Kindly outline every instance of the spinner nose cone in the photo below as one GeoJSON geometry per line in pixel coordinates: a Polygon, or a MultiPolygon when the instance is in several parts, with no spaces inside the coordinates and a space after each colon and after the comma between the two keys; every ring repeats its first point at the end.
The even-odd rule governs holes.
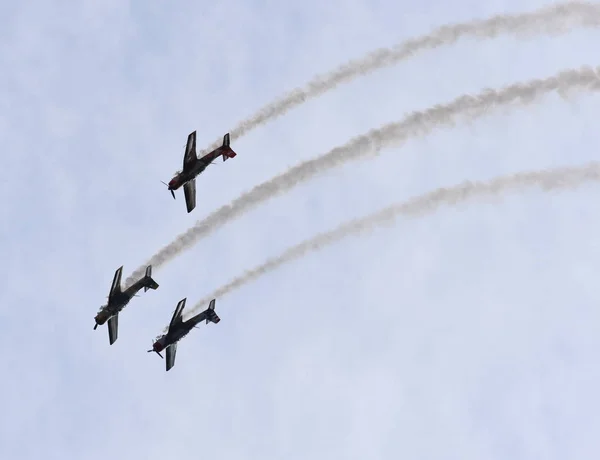
{"type": "Polygon", "coordinates": [[[95,319],[96,325],[94,328],[95,330],[98,325],[102,325],[106,322],[108,318],[108,314],[106,312],[102,311],[95,316],[95,319]]]}
{"type": "Polygon", "coordinates": [[[179,182],[178,177],[174,177],[167,185],[168,189],[172,195],[175,200],[175,195],[174,190],[178,189],[180,185],[179,182]]]}
{"type": "Polygon", "coordinates": [[[152,350],[155,352],[159,352],[163,350],[164,348],[163,344],[161,340],[157,340],[157,341],[153,343],[152,350]]]}

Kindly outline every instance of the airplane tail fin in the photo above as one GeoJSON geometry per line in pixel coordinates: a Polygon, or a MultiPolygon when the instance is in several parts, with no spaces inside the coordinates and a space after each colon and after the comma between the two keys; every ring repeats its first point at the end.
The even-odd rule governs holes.
{"type": "Polygon", "coordinates": [[[215,304],[216,300],[212,299],[207,310],[207,314],[206,325],[210,322],[217,324],[220,320],[219,316],[216,314],[215,309],[215,304]]]}
{"type": "Polygon", "coordinates": [[[160,286],[154,280],[151,275],[152,275],[152,267],[150,264],[146,269],[144,280],[145,283],[144,288],[144,292],[145,292],[149,289],[151,289],[155,290],[160,286]]]}
{"type": "Polygon", "coordinates": [[[225,161],[229,158],[234,158],[237,154],[230,147],[230,133],[228,133],[224,135],[222,148],[223,150],[223,161],[225,161]]]}

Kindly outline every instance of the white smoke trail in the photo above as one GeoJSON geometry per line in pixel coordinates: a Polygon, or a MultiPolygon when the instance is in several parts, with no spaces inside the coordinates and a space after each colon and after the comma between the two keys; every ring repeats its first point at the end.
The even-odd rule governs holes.
{"type": "MultiPolygon", "coordinates": [[[[302,87],[296,89],[260,109],[256,113],[240,123],[230,131],[232,141],[244,135],[253,129],[284,114],[299,105],[358,77],[363,76],[382,68],[396,64],[422,51],[430,50],[446,45],[452,45],[462,38],[491,39],[503,34],[511,33],[517,35],[563,33],[579,27],[597,27],[600,23],[600,5],[587,2],[568,2],[539,9],[533,12],[509,15],[499,15],[483,20],[441,26],[429,34],[400,43],[390,48],[381,48],[371,52],[361,58],[350,61],[327,73],[317,76],[302,87]]],[[[200,153],[205,154],[221,145],[222,137],[200,153]]]]}
{"type": "Polygon", "coordinates": [[[519,173],[512,175],[501,176],[485,182],[476,182],[466,181],[456,186],[445,188],[440,188],[402,203],[393,205],[362,218],[356,219],[343,224],[331,231],[319,234],[286,250],[279,255],[252,269],[247,271],[199,301],[187,314],[191,314],[206,307],[211,298],[219,298],[269,273],[285,264],[300,258],[310,253],[318,251],[349,236],[359,235],[371,231],[376,227],[392,223],[398,216],[415,217],[434,212],[441,206],[446,205],[453,206],[461,204],[467,200],[491,198],[503,193],[512,192],[520,192],[533,187],[539,187],[545,191],[571,189],[592,182],[600,182],[600,163],[592,162],[580,167],[566,167],[548,170],[519,173]]]}
{"type": "Polygon", "coordinates": [[[399,122],[389,124],[352,139],[344,145],[336,148],[321,156],[304,162],[269,180],[256,186],[230,203],[214,211],[160,250],[126,280],[127,286],[143,275],[146,266],[150,264],[157,268],[163,265],[226,223],[244,214],[259,204],[300,184],[319,174],[348,162],[378,153],[381,149],[401,144],[411,137],[424,136],[438,126],[453,126],[457,117],[465,117],[468,121],[481,116],[495,108],[530,104],[542,96],[554,91],[566,97],[569,91],[600,91],[600,68],[583,67],[579,69],[563,71],[551,77],[514,84],[498,90],[488,89],[474,96],[464,95],[447,104],[437,105],[426,110],[413,112],[399,122]]]}

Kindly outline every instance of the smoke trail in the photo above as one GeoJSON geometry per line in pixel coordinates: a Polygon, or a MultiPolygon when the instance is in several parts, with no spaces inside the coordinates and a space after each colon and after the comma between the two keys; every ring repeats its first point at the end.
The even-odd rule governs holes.
{"type": "Polygon", "coordinates": [[[563,71],[551,77],[514,84],[498,90],[488,89],[474,96],[464,95],[447,104],[434,106],[424,111],[413,112],[399,122],[389,124],[352,139],[344,145],[316,158],[306,161],[259,185],[229,203],[214,211],[160,250],[145,264],[136,270],[126,281],[128,285],[143,275],[146,265],[151,264],[157,268],[163,265],[226,223],[240,216],[262,202],[291,189],[297,185],[319,174],[348,162],[378,153],[381,149],[401,144],[411,137],[424,136],[438,126],[453,126],[459,116],[471,120],[481,116],[491,109],[516,105],[525,105],[550,92],[556,91],[565,97],[569,91],[600,91],[600,68],[583,67],[579,69],[563,71]]]}
{"type": "MultiPolygon", "coordinates": [[[[316,76],[304,86],[296,89],[262,108],[256,113],[240,123],[230,131],[231,139],[235,140],[255,128],[284,114],[288,111],[310,99],[317,97],[339,85],[387,66],[391,66],[419,52],[453,44],[463,37],[473,37],[477,39],[490,39],[502,34],[512,33],[519,35],[542,33],[563,33],[578,27],[595,27],[600,25],[600,5],[586,2],[568,2],[522,14],[494,16],[485,20],[441,26],[429,34],[400,43],[390,48],[381,48],[371,52],[361,58],[347,62],[331,72],[316,76]]],[[[201,153],[206,153],[222,145],[221,137],[201,153]]]]}
{"type": "Polygon", "coordinates": [[[574,188],[590,182],[600,182],[600,163],[592,162],[580,167],[567,167],[548,170],[519,173],[512,175],[501,176],[486,182],[476,182],[466,181],[454,187],[440,188],[402,203],[395,204],[362,218],[356,219],[343,224],[331,231],[319,234],[301,243],[286,250],[281,254],[246,272],[216,290],[211,294],[198,302],[188,314],[204,308],[212,298],[219,298],[286,264],[313,252],[318,251],[347,237],[371,231],[376,227],[391,223],[400,215],[414,217],[433,212],[443,205],[455,206],[471,199],[481,199],[494,197],[502,193],[522,191],[527,188],[538,187],[545,191],[574,188]]]}

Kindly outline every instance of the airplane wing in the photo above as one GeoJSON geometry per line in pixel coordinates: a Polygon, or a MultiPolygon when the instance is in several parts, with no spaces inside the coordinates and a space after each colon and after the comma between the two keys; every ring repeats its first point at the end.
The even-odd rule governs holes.
{"type": "Polygon", "coordinates": [[[109,339],[110,345],[114,344],[118,337],[118,312],[117,314],[108,319],[108,321],[107,326],[108,324],[109,339]]]}
{"type": "Polygon", "coordinates": [[[184,171],[190,167],[197,159],[196,152],[196,130],[195,132],[190,133],[187,140],[186,148],[183,163],[183,169],[184,171]]]}
{"type": "Polygon", "coordinates": [[[114,295],[120,293],[121,289],[121,279],[123,266],[122,266],[116,270],[111,287],[109,294],[109,304],[112,299],[114,295]]]}
{"type": "Polygon", "coordinates": [[[196,204],[196,183],[195,179],[191,179],[191,180],[185,183],[183,187],[186,201],[187,211],[189,213],[195,208],[196,204]]]}
{"type": "Polygon", "coordinates": [[[166,350],[166,371],[168,371],[174,366],[175,362],[176,353],[177,347],[177,342],[175,342],[167,347],[166,350]]]}
{"type": "Polygon", "coordinates": [[[180,301],[178,303],[172,317],[171,322],[170,322],[168,331],[171,331],[172,327],[178,323],[181,322],[182,316],[182,312],[185,306],[186,301],[186,297],[180,301]]]}

